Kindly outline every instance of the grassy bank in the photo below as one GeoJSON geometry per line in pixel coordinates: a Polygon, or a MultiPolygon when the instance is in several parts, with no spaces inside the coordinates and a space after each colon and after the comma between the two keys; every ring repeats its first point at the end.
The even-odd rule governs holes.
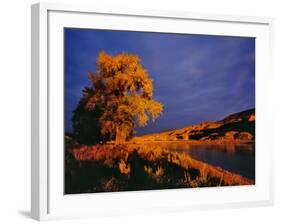
{"type": "Polygon", "coordinates": [[[142,144],[130,144],[116,145],[112,144],[89,146],[77,146],[67,139],[66,144],[65,179],[65,193],[69,194],[74,193],[106,192],[111,191],[128,191],[137,190],[160,189],[183,188],[206,187],[222,186],[245,185],[254,184],[254,181],[207,164],[193,159],[187,155],[166,150],[156,144],[152,145],[142,144]]]}

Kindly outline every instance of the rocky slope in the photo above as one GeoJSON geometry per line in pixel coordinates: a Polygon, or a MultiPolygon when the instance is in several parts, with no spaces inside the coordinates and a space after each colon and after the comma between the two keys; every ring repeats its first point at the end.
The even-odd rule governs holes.
{"type": "Polygon", "coordinates": [[[251,109],[237,113],[232,114],[219,121],[213,122],[205,122],[197,125],[193,125],[185,127],[180,129],[172,130],[135,137],[131,140],[136,142],[149,141],[180,141],[189,140],[212,141],[254,141],[255,135],[255,109],[251,109]]]}

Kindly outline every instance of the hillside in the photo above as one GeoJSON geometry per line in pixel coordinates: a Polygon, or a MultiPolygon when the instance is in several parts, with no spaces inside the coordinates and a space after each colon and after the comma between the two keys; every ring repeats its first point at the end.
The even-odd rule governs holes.
{"type": "Polygon", "coordinates": [[[205,122],[197,125],[193,125],[178,129],[157,133],[149,134],[133,138],[132,141],[140,142],[145,141],[180,141],[189,140],[212,141],[253,141],[255,137],[255,109],[250,109],[238,113],[232,114],[226,117],[219,121],[211,122],[205,122]]]}

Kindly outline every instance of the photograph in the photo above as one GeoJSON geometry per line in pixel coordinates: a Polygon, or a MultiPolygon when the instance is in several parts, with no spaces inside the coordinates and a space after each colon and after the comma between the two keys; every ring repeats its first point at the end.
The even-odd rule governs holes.
{"type": "Polygon", "coordinates": [[[255,185],[256,170],[255,165],[255,55],[256,37],[228,36],[197,34],[119,30],[92,29],[64,27],[64,91],[64,137],[64,182],[64,194],[135,191],[212,187],[229,187],[245,185],[255,185]]]}

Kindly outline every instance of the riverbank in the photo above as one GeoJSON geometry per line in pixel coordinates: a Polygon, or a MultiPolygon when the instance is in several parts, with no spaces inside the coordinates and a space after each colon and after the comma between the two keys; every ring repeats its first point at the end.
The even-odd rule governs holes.
{"type": "MultiPolygon", "coordinates": [[[[180,144],[253,144],[256,142],[253,140],[230,140],[226,139],[220,140],[148,140],[140,141],[136,139],[132,139],[132,140],[126,142],[125,144],[165,144],[173,143],[180,144]]],[[[115,144],[113,141],[112,142],[108,142],[108,144],[115,144]]]]}
{"type": "Polygon", "coordinates": [[[66,182],[66,193],[80,193],[95,192],[118,191],[157,189],[185,188],[204,187],[247,185],[253,185],[255,181],[239,175],[194,159],[185,154],[166,150],[162,147],[156,144],[150,144],[129,142],[122,145],[111,144],[90,146],[71,146],[71,144],[66,144],[66,174],[65,178],[66,182]]]}

